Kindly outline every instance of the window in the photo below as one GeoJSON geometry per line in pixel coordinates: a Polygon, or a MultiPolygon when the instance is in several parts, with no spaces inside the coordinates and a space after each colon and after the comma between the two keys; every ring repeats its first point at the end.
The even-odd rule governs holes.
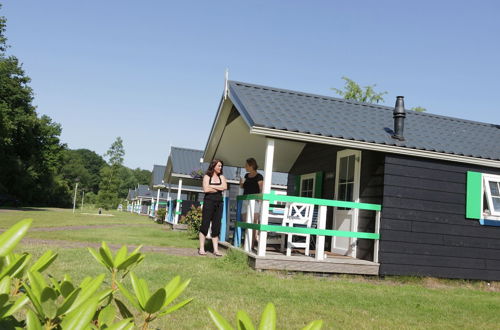
{"type": "Polygon", "coordinates": [[[467,174],[467,184],[466,207],[466,217],[472,219],[477,219],[483,225],[500,226],[500,175],[484,174],[482,173],[469,171],[467,174]]]}
{"type": "Polygon", "coordinates": [[[300,178],[300,196],[303,197],[314,197],[315,187],[315,180],[316,174],[314,173],[310,173],[312,174],[302,175],[300,178]]]}
{"type": "Polygon", "coordinates": [[[483,212],[486,216],[491,215],[500,217],[500,176],[490,175],[483,175],[483,184],[487,205],[483,205],[483,212]]]}

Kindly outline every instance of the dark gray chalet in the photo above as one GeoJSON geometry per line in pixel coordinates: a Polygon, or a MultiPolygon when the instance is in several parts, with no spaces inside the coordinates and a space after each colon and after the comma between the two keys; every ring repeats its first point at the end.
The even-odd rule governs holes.
{"type": "MultiPolygon", "coordinates": [[[[289,200],[305,200],[325,208],[325,226],[310,229],[312,250],[317,249],[315,261],[319,271],[323,271],[322,264],[340,257],[376,267],[376,271],[366,273],[384,275],[411,275],[500,281],[500,126],[425,113],[404,110],[403,98],[399,96],[394,108],[233,81],[228,81],[204,153],[204,159],[221,158],[226,165],[241,166],[246,156],[251,155],[268,170],[288,173],[288,196],[304,197],[289,200]],[[382,207],[378,217],[362,207],[363,203],[382,207]],[[365,239],[355,233],[377,233],[379,239],[365,239]],[[337,207],[337,201],[353,202],[353,207],[337,207]]],[[[265,215],[268,205],[277,200],[265,196],[260,225],[242,224],[243,228],[260,228],[259,250],[254,254],[248,250],[255,258],[255,264],[261,262],[263,267],[269,255],[265,231],[274,231],[267,225],[272,213],[265,215]]],[[[333,272],[355,272],[334,268],[333,272]]],[[[273,176],[266,173],[265,182],[273,176]]]]}

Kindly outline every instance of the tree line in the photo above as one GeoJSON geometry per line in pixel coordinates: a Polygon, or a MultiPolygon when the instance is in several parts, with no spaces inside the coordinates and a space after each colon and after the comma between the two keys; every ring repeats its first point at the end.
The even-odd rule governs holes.
{"type": "Polygon", "coordinates": [[[108,161],[93,151],[86,149],[71,150],[59,139],[63,128],[48,116],[38,114],[33,103],[33,91],[29,85],[30,79],[24,71],[20,62],[16,57],[7,53],[6,18],[0,16],[0,205],[19,202],[23,205],[37,205],[66,207],[71,205],[75,184],[79,181],[79,188],[86,192],[86,200],[106,208],[114,207],[128,194],[128,188],[141,184],[149,184],[151,172],[146,170],[126,168],[123,164],[124,151],[121,138],[117,138],[106,155],[108,161]],[[117,151],[120,156],[116,158],[117,151]]]}

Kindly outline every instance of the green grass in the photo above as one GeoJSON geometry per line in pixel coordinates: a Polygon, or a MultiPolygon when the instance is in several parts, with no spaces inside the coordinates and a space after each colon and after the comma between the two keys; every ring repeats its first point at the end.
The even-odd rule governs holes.
{"type": "Polygon", "coordinates": [[[180,232],[169,230],[167,226],[151,223],[150,221],[143,226],[120,227],[104,228],[94,228],[75,230],[67,230],[63,232],[58,231],[44,232],[30,231],[26,237],[30,238],[53,239],[61,239],[73,241],[94,242],[98,243],[105,241],[110,244],[143,245],[191,248],[196,248],[198,244],[198,240],[185,232],[180,232]]]}
{"type": "MultiPolygon", "coordinates": [[[[191,284],[181,298],[193,297],[194,301],[183,309],[157,322],[155,326],[160,329],[170,328],[179,329],[214,329],[206,309],[211,306],[233,322],[238,309],[245,309],[255,321],[268,302],[273,302],[278,310],[278,329],[298,329],[314,319],[322,319],[325,323],[324,329],[341,328],[474,328],[489,329],[497,328],[500,323],[500,285],[496,283],[458,281],[407,277],[396,277],[383,280],[376,277],[344,276],[319,277],[296,274],[291,276],[284,272],[256,272],[247,267],[245,255],[233,252],[220,259],[203,257],[181,257],[147,252],[145,261],[137,268],[136,273],[147,280],[152,290],[162,286],[175,275],[192,279],[191,284]]],[[[28,235],[46,234],[55,239],[78,239],[99,241],[98,234],[110,242],[114,239],[120,239],[119,243],[136,244],[134,240],[144,239],[149,242],[157,242],[170,240],[174,232],[155,229],[162,226],[152,225],[141,227],[99,229],[93,232],[88,230],[57,232],[32,232],[28,235]]],[[[90,255],[86,249],[72,249],[52,248],[60,255],[47,272],[59,278],[67,272],[78,282],[85,276],[106,272],[90,255]]],[[[66,224],[67,213],[55,211],[45,211],[53,225],[57,225],[59,217],[66,224]]],[[[24,244],[18,250],[39,255],[49,248],[24,244]]],[[[122,218],[146,224],[151,223],[147,218],[127,214],[122,218]]],[[[190,246],[194,241],[183,235],[188,243],[182,242],[182,235],[171,241],[178,246],[190,246]]],[[[29,212],[25,212],[24,217],[36,217],[29,212]]],[[[0,213],[1,223],[6,213],[0,213]]],[[[96,220],[89,218],[84,223],[96,220]]],[[[44,225],[37,221],[38,226],[44,225]]]]}
{"type": "Polygon", "coordinates": [[[90,225],[123,224],[152,223],[152,221],[147,217],[125,212],[111,211],[105,211],[102,213],[112,214],[112,217],[97,215],[97,210],[93,209],[85,209],[83,213],[93,213],[93,215],[82,214],[79,210],[73,214],[71,209],[41,208],[31,208],[15,210],[0,209],[0,228],[7,228],[19,221],[26,218],[33,218],[33,223],[32,227],[46,227],[67,226],[90,225]]]}

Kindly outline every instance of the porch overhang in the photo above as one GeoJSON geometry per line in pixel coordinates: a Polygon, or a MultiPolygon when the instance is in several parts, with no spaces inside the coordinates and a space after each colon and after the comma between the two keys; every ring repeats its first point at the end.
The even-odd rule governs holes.
{"type": "MultiPolygon", "coordinates": [[[[267,142],[267,136],[253,133],[251,125],[233,104],[229,97],[222,100],[218,114],[204,152],[204,160],[207,162],[215,158],[222,160],[226,166],[244,167],[246,159],[252,157],[256,159],[257,163],[263,165],[265,160],[265,154],[267,142]]],[[[306,143],[285,139],[275,139],[275,150],[273,168],[273,172],[283,172],[288,173],[304,147],[306,143]]]]}

